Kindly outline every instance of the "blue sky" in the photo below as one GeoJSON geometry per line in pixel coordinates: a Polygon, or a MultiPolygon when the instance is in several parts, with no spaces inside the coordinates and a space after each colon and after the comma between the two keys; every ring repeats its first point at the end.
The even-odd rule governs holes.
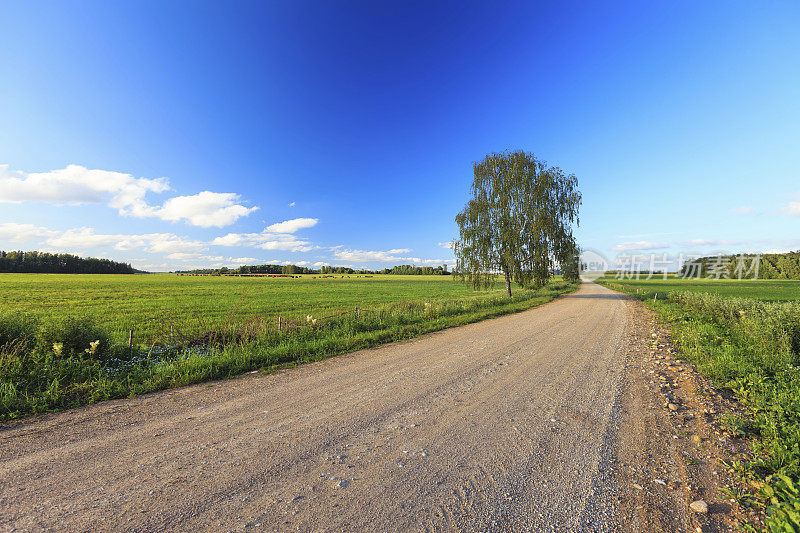
{"type": "Polygon", "coordinates": [[[440,264],[453,256],[443,245],[458,235],[453,218],[467,200],[473,162],[494,151],[524,149],[578,177],[583,199],[578,244],[608,254],[787,250],[800,248],[800,6],[797,2],[526,3],[335,2],[3,2],[0,13],[0,249],[41,249],[115,258],[151,270],[272,262],[380,267],[403,263],[440,264]]]}

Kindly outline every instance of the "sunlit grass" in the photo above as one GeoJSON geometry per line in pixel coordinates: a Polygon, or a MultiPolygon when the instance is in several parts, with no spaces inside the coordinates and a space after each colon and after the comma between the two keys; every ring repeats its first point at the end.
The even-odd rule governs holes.
{"type": "MultiPolygon", "coordinates": [[[[540,290],[516,290],[512,298],[505,296],[504,289],[477,292],[448,278],[442,280],[416,276],[334,280],[248,279],[202,278],[176,281],[166,276],[72,277],[39,275],[16,280],[21,284],[50,277],[64,285],[72,303],[47,306],[43,296],[31,304],[18,298],[17,309],[0,311],[0,420],[215,379],[231,377],[256,368],[265,371],[290,366],[534,307],[578,287],[556,279],[540,290]],[[155,308],[159,312],[148,325],[149,340],[143,340],[142,327],[130,348],[120,330],[137,323],[155,308]],[[109,290],[141,288],[161,303],[155,306],[136,292],[127,298],[106,298],[109,290]],[[86,313],[85,299],[102,309],[86,313]],[[225,288],[250,289],[232,297],[225,288]],[[115,316],[128,310],[133,318],[115,316]],[[173,310],[165,306],[171,301],[177,302],[173,310]]],[[[51,278],[43,284],[56,291],[51,278]]]]}
{"type": "MultiPolygon", "coordinates": [[[[274,317],[280,314],[307,315],[326,315],[356,307],[365,308],[397,301],[421,301],[429,299],[481,297],[486,292],[475,293],[472,288],[456,281],[450,276],[411,276],[377,275],[370,278],[350,276],[323,279],[307,275],[300,278],[193,277],[162,274],[148,275],[96,275],[0,274],[0,309],[25,311],[50,318],[74,314],[87,315],[106,328],[115,341],[124,342],[129,330],[134,330],[138,341],[147,342],[157,334],[165,320],[192,323],[202,320],[207,322],[222,321],[234,308],[239,315],[247,314],[274,317]]],[[[491,293],[502,293],[503,289],[499,284],[491,293]]]]}

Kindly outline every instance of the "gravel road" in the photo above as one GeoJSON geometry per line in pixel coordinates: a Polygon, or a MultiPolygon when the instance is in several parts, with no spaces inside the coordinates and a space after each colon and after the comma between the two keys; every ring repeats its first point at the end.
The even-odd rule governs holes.
{"type": "Polygon", "coordinates": [[[258,374],[96,405],[10,424],[0,429],[0,529],[129,530],[192,529],[231,530],[575,530],[602,531],[619,529],[612,467],[628,348],[631,309],[622,295],[587,282],[580,290],[539,308],[264,376],[258,374]]]}

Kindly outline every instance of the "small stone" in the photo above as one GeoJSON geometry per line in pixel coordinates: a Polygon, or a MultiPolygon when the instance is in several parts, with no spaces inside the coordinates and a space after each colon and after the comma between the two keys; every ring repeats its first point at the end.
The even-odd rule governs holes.
{"type": "Polygon", "coordinates": [[[673,404],[674,403],[669,403],[667,407],[668,407],[669,410],[673,411],[677,411],[678,409],[677,405],[673,404]]]}
{"type": "Polygon", "coordinates": [[[702,500],[696,500],[690,504],[690,508],[697,513],[704,514],[708,512],[708,506],[706,502],[702,500]]]}
{"type": "Polygon", "coordinates": [[[344,480],[340,480],[336,485],[341,488],[343,488],[347,486],[348,482],[344,480]]]}
{"type": "Polygon", "coordinates": [[[654,479],[654,482],[661,485],[666,486],[666,482],[660,479],[654,479]]]}
{"type": "Polygon", "coordinates": [[[693,441],[699,443],[703,442],[702,441],[702,438],[698,435],[694,435],[693,437],[693,441]]]}
{"type": "Polygon", "coordinates": [[[632,486],[637,489],[639,490],[643,490],[643,487],[640,485],[636,483],[632,483],[632,486]]]}

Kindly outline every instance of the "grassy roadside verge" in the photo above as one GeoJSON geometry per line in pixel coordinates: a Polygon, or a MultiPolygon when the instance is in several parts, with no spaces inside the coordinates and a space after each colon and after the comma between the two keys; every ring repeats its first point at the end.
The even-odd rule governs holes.
{"type": "Polygon", "coordinates": [[[685,358],[695,363],[700,372],[711,378],[718,386],[730,389],[748,414],[744,417],[724,416],[723,422],[730,433],[752,437],[752,460],[732,465],[735,473],[754,489],[753,494],[739,502],[760,507],[765,513],[765,532],[800,532],[800,365],[800,302],[765,302],[750,298],[726,297],[709,293],[692,293],[684,291],[654,291],[640,285],[634,286],[621,281],[599,280],[605,287],[635,296],[660,315],[670,326],[673,338],[680,346],[685,358]]]}
{"type": "Polygon", "coordinates": [[[86,317],[65,317],[45,323],[33,315],[17,312],[0,315],[0,420],[8,420],[32,414],[68,408],[216,379],[230,378],[252,370],[267,372],[332,356],[529,309],[548,302],[560,295],[577,290],[577,284],[554,281],[540,290],[518,290],[511,299],[496,293],[467,298],[432,300],[428,302],[397,302],[341,314],[318,323],[312,318],[277,331],[272,322],[252,317],[229,321],[198,342],[135,348],[111,344],[108,332],[86,317]]]}

